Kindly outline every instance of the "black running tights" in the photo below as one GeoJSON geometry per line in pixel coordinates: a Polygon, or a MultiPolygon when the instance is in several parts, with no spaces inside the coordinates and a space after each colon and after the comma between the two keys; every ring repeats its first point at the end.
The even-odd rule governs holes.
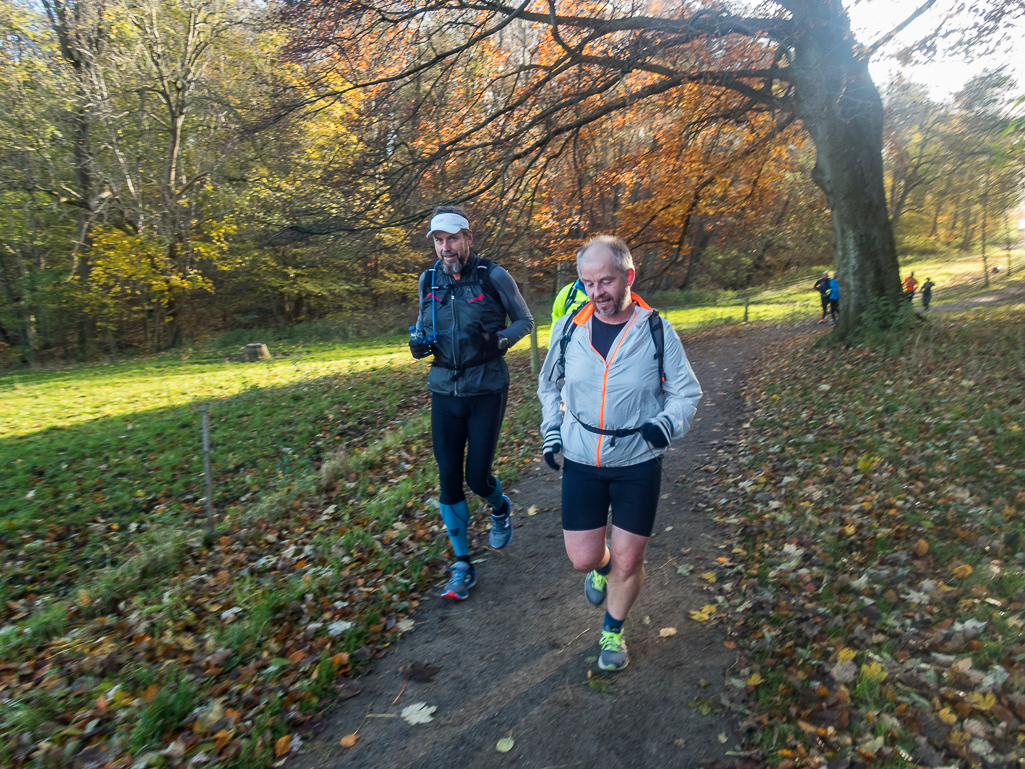
{"type": "Polygon", "coordinates": [[[491,469],[506,405],[508,388],[498,393],[469,396],[451,396],[432,393],[431,418],[434,453],[439,472],[441,504],[453,505],[465,500],[463,488],[463,458],[465,453],[465,481],[473,493],[486,498],[495,493],[497,487],[491,473],[491,469]]]}

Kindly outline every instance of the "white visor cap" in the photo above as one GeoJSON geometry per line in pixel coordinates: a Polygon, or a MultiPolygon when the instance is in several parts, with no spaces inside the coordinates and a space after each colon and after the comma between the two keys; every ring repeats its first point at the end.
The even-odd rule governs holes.
{"type": "Polygon", "coordinates": [[[469,230],[470,224],[466,218],[458,214],[447,212],[435,215],[432,219],[430,225],[430,229],[427,236],[430,239],[435,231],[442,231],[451,234],[457,233],[464,229],[469,230]]]}

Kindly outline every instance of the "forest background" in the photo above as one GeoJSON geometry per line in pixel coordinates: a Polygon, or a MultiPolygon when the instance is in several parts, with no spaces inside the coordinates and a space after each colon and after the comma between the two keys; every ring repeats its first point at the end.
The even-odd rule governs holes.
{"type": "MultiPolygon", "coordinates": [[[[417,47],[389,26],[362,29],[352,16],[320,14],[321,6],[225,0],[45,0],[40,4],[0,0],[0,358],[4,366],[31,365],[185,346],[226,331],[319,321],[341,338],[404,328],[415,314],[415,277],[431,263],[424,218],[436,201],[469,200],[478,245],[508,269],[539,308],[571,277],[574,248],[591,233],[614,232],[629,240],[639,264],[639,293],[747,288],[833,262],[833,231],[827,199],[811,178],[816,153],[801,121],[753,107],[743,93],[696,82],[632,101],[624,73],[625,100],[601,119],[565,131],[566,113],[541,115],[530,130],[545,133],[545,147],[494,174],[493,156],[468,149],[458,127],[501,120],[519,77],[562,53],[526,22],[514,20],[483,40],[420,9],[403,22],[434,43],[417,47]],[[357,74],[402,73],[372,87],[353,88],[357,74]],[[419,163],[448,147],[460,149],[438,165],[419,163]],[[446,45],[462,55],[438,61],[446,45]]],[[[885,90],[884,162],[887,203],[899,254],[1006,247],[1018,239],[1023,170],[1021,86],[1001,70],[982,72],[948,100],[935,100],[924,86],[897,81],[885,90]]],[[[718,69],[760,54],[757,36],[712,46],[718,69]]]]}

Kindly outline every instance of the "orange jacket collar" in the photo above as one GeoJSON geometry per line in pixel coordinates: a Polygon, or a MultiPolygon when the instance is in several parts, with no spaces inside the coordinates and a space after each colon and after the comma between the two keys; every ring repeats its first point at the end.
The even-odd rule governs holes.
{"type": "MultiPolygon", "coordinates": [[[[574,323],[579,326],[583,325],[589,320],[593,313],[593,304],[589,301],[576,315],[574,319],[574,323]]],[[[636,293],[631,292],[631,300],[643,309],[651,311],[651,307],[636,293]]]]}

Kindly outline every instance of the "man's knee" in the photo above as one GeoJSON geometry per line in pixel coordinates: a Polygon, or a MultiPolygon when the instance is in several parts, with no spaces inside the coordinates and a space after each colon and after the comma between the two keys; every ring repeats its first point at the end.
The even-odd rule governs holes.
{"type": "Polygon", "coordinates": [[[475,495],[482,497],[487,497],[494,493],[496,487],[491,480],[491,474],[487,472],[480,474],[472,474],[468,471],[466,479],[466,484],[475,495]]]}
{"type": "Polygon", "coordinates": [[[583,572],[588,572],[601,567],[604,553],[599,553],[595,554],[589,553],[569,553],[570,559],[575,570],[583,572]]]}
{"type": "Polygon", "coordinates": [[[645,552],[638,553],[634,552],[618,553],[614,552],[612,558],[612,570],[620,577],[625,578],[643,572],[645,552]]]}

